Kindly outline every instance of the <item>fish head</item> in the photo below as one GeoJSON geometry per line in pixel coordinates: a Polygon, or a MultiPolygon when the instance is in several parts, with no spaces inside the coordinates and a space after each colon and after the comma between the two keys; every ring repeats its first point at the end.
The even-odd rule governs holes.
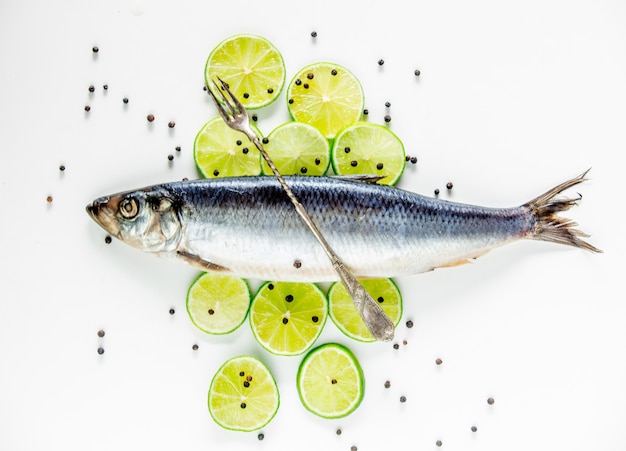
{"type": "Polygon", "coordinates": [[[182,228],[176,200],[172,196],[157,189],[147,188],[142,190],[132,191],[101,197],[96,199],[85,208],[92,219],[111,235],[131,246],[147,252],[163,252],[175,249],[180,239],[182,228]]]}

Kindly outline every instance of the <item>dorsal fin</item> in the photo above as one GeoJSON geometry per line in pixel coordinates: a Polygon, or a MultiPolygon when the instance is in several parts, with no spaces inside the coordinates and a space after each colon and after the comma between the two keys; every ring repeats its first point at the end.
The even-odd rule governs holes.
{"type": "Polygon", "coordinates": [[[351,174],[347,175],[336,175],[331,177],[335,178],[345,180],[355,181],[364,183],[375,184],[382,179],[386,177],[386,175],[362,174],[351,174]]]}

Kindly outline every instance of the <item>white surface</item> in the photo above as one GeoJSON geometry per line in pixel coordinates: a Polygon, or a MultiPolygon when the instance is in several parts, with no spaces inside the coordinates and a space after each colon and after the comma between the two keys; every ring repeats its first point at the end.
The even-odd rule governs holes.
{"type": "MultiPolygon", "coordinates": [[[[203,2],[4,1],[0,5],[0,188],[2,256],[0,315],[0,450],[221,449],[330,450],[431,449],[442,439],[442,449],[479,450],[623,449],[626,438],[626,338],[623,278],[624,232],[622,164],[626,141],[626,3],[618,1],[416,1],[409,7],[390,2],[311,2],[298,5],[273,1],[203,2]],[[440,187],[443,198],[494,206],[519,204],[591,166],[590,181],[577,189],[585,198],[570,214],[606,253],[597,255],[545,243],[523,242],[492,252],[474,264],[398,280],[405,297],[405,314],[396,337],[409,343],[393,351],[391,344],[358,344],[348,340],[329,322],[319,342],[338,341],[346,344],[359,356],[368,382],[364,404],[346,420],[328,421],[314,417],[300,405],[294,385],[299,358],[272,357],[255,343],[247,323],[231,336],[214,338],[196,331],[184,311],[185,291],[197,272],[185,266],[156,259],[116,242],[106,246],[103,232],[84,212],[85,205],[99,195],[159,182],[197,177],[191,153],[195,132],[216,112],[202,89],[205,58],[219,40],[241,31],[262,34],[282,50],[289,78],[303,65],[324,59],[344,64],[362,80],[371,122],[382,123],[388,99],[393,129],[420,163],[408,167],[400,187],[428,194],[440,187]],[[213,373],[226,358],[246,353],[261,357],[275,373],[282,396],[279,412],[260,443],[256,435],[223,431],[210,420],[205,397],[213,373]],[[455,182],[452,197],[444,190],[447,181],[455,182]],[[157,117],[151,126],[144,119],[149,112],[157,117]],[[408,318],[415,322],[413,330],[403,327],[408,318]]],[[[288,118],[283,94],[278,102],[259,112],[259,127],[266,133],[288,118]]]]}

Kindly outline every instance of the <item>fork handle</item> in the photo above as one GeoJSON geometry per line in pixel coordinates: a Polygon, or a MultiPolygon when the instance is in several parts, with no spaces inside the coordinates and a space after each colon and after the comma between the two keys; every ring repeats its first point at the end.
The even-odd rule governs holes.
{"type": "Polygon", "coordinates": [[[331,261],[334,268],[348,292],[369,331],[378,341],[391,341],[394,336],[395,325],[363,286],[347,268],[343,262],[333,250],[289,187],[265,150],[258,136],[251,130],[246,134],[259,150],[275,176],[295,207],[297,212],[315,236],[331,261]]]}

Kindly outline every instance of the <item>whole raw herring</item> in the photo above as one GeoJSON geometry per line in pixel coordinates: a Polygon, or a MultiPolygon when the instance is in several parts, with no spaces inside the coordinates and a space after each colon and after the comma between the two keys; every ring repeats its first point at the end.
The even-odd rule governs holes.
{"type": "MultiPolygon", "coordinates": [[[[576,224],[557,215],[575,205],[580,198],[564,199],[555,198],[559,193],[584,181],[585,173],[559,185],[521,206],[510,208],[491,208],[461,204],[427,197],[388,186],[337,177],[284,177],[287,182],[331,246],[355,275],[361,278],[391,277],[419,273],[442,267],[463,263],[496,247],[522,239],[541,240],[574,246],[595,252],[599,250],[580,238],[588,236],[574,228],[576,224]]],[[[298,215],[282,188],[273,177],[238,177],[167,183],[99,198],[86,208],[91,217],[111,235],[138,249],[159,255],[173,256],[206,271],[217,271],[242,277],[269,280],[318,282],[336,280],[337,275],[322,248],[298,215]]]]}

